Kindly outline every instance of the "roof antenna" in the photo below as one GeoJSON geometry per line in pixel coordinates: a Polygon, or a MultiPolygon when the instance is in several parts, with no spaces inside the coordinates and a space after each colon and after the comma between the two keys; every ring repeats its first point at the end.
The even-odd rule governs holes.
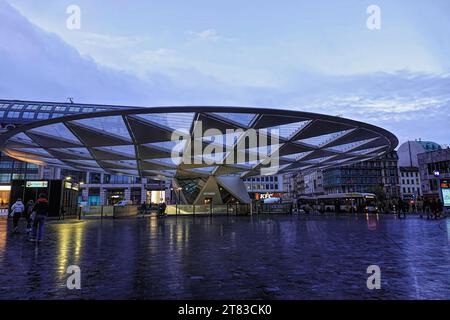
{"type": "Polygon", "coordinates": [[[72,105],[74,102],[72,97],[69,97],[67,98],[72,105]]]}

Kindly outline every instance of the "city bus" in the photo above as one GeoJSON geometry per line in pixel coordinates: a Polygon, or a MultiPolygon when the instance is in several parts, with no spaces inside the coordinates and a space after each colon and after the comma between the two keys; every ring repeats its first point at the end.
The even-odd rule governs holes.
{"type": "Polygon", "coordinates": [[[317,211],[322,213],[326,212],[345,213],[378,213],[377,200],[376,195],[372,193],[335,193],[337,194],[332,194],[309,197],[300,197],[298,200],[298,206],[307,212],[312,211],[317,211]]]}

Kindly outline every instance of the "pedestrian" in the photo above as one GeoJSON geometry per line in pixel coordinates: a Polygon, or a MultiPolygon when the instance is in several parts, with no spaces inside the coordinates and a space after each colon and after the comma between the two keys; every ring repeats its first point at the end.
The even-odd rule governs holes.
{"type": "Polygon", "coordinates": [[[24,212],[25,208],[21,198],[18,198],[15,203],[11,206],[11,215],[13,218],[13,233],[17,233],[18,231],[18,224],[23,212],[24,212]]]}
{"type": "Polygon", "coordinates": [[[29,233],[31,232],[32,220],[32,214],[34,205],[34,201],[33,200],[29,200],[27,203],[25,211],[25,217],[27,222],[27,226],[26,227],[27,233],[29,233]]]}
{"type": "Polygon", "coordinates": [[[166,210],[166,206],[165,202],[163,202],[159,204],[158,207],[158,215],[160,216],[164,216],[166,210]]]}
{"type": "Polygon", "coordinates": [[[431,215],[431,202],[427,197],[424,201],[424,211],[426,214],[426,218],[429,219],[430,219],[431,215]]]}
{"type": "Polygon", "coordinates": [[[59,220],[63,219],[62,220],[66,219],[65,218],[65,215],[66,211],[64,206],[62,205],[60,209],[59,220]]]}
{"type": "Polygon", "coordinates": [[[434,219],[436,216],[437,207],[437,203],[436,203],[435,199],[432,199],[430,202],[430,219],[434,219]]]}
{"type": "Polygon", "coordinates": [[[440,218],[442,213],[443,213],[443,204],[441,200],[439,199],[438,198],[436,205],[436,219],[440,218]]]}
{"type": "Polygon", "coordinates": [[[400,197],[397,202],[397,216],[400,220],[401,218],[401,213],[403,209],[403,201],[400,197]]]}
{"type": "Polygon", "coordinates": [[[36,203],[33,208],[35,215],[33,223],[32,235],[31,236],[30,241],[36,241],[41,242],[43,239],[45,220],[48,215],[48,209],[49,207],[47,198],[45,194],[41,193],[36,203]]]}
{"type": "Polygon", "coordinates": [[[147,208],[146,204],[147,203],[143,202],[142,203],[139,210],[140,210],[141,215],[144,216],[146,212],[147,208]]]}
{"type": "Polygon", "coordinates": [[[165,202],[163,202],[162,205],[162,214],[165,215],[166,211],[166,207],[167,207],[165,202]]]}

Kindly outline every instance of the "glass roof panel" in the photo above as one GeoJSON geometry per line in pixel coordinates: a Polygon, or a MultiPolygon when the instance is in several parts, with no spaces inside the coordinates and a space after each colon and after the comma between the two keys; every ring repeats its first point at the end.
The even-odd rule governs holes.
{"type": "Polygon", "coordinates": [[[335,146],[328,148],[325,149],[327,150],[336,151],[340,152],[344,152],[352,149],[367,143],[371,141],[377,139],[375,138],[371,139],[367,139],[359,141],[343,144],[335,146]]]}
{"type": "Polygon", "coordinates": [[[308,152],[303,152],[287,155],[282,156],[281,158],[285,158],[291,160],[297,160],[302,158],[314,151],[306,151],[308,152]]]}
{"type": "Polygon", "coordinates": [[[80,143],[79,141],[66,126],[62,123],[56,123],[50,125],[34,128],[29,131],[32,132],[36,132],[60,138],[67,140],[69,140],[79,144],[80,143]]]}
{"type": "Polygon", "coordinates": [[[83,148],[82,147],[78,148],[52,148],[48,150],[51,150],[63,152],[79,155],[87,157],[91,157],[91,155],[87,148],[83,148]]]}
{"type": "Polygon", "coordinates": [[[185,131],[189,132],[190,130],[195,113],[150,113],[148,114],[137,114],[136,117],[140,118],[156,123],[174,130],[178,130],[185,131]]]}
{"type": "Polygon", "coordinates": [[[32,139],[22,132],[20,133],[19,133],[13,136],[13,138],[17,140],[17,141],[30,142],[32,143],[33,141],[32,139]]]}
{"type": "Polygon", "coordinates": [[[283,144],[273,144],[275,145],[270,145],[253,148],[249,148],[248,151],[253,153],[257,153],[259,155],[263,156],[269,154],[269,155],[279,149],[282,145],[283,144]]]}
{"type": "Polygon", "coordinates": [[[376,147],[367,149],[359,150],[351,152],[349,152],[349,154],[356,155],[363,155],[371,153],[383,148],[385,148],[385,146],[379,146],[381,147],[376,147]]]}
{"type": "Polygon", "coordinates": [[[81,124],[92,128],[96,130],[99,130],[126,138],[127,139],[131,139],[127,128],[121,116],[110,116],[108,117],[97,117],[85,119],[78,120],[72,121],[75,123],[81,124]]]}
{"type": "Polygon", "coordinates": [[[154,163],[158,164],[158,163],[169,166],[179,165],[181,162],[182,158],[180,157],[174,157],[172,158],[157,158],[149,160],[144,160],[145,162],[154,163]]]}
{"type": "Polygon", "coordinates": [[[229,153],[227,152],[219,152],[215,153],[210,153],[212,154],[205,153],[201,156],[195,156],[194,158],[202,159],[202,162],[205,163],[210,164],[214,164],[223,163],[225,158],[229,153]]]}
{"type": "Polygon", "coordinates": [[[233,146],[243,134],[243,132],[233,132],[233,133],[217,135],[206,136],[201,138],[197,138],[196,140],[202,140],[206,142],[213,142],[216,144],[224,146],[233,146]]]}
{"type": "Polygon", "coordinates": [[[143,170],[145,173],[153,175],[157,175],[174,176],[176,174],[176,170],[143,170]]]}
{"type": "Polygon", "coordinates": [[[94,160],[65,160],[68,162],[77,164],[85,166],[99,167],[98,163],[94,160]]]}
{"type": "Polygon", "coordinates": [[[112,152],[115,153],[121,154],[125,156],[136,157],[135,150],[135,146],[133,145],[123,145],[121,146],[112,146],[96,147],[92,148],[94,149],[112,152]]]}
{"type": "Polygon", "coordinates": [[[343,131],[330,133],[328,134],[317,136],[305,139],[299,140],[297,141],[299,142],[308,144],[316,146],[321,146],[329,142],[334,140],[339,137],[353,130],[345,130],[343,131]]]}
{"type": "Polygon", "coordinates": [[[45,155],[49,157],[52,157],[52,155],[44,149],[42,148],[27,148],[25,152],[35,153],[37,154],[41,154],[45,155]]]}
{"type": "Polygon", "coordinates": [[[252,121],[255,117],[256,116],[255,114],[245,113],[225,113],[217,112],[211,114],[216,115],[226,120],[231,120],[231,121],[241,125],[248,126],[249,126],[252,121]]]}
{"type": "Polygon", "coordinates": [[[307,121],[303,121],[292,123],[271,127],[269,127],[267,131],[268,133],[273,132],[271,133],[276,135],[277,131],[279,136],[285,139],[289,139],[292,137],[310,122],[309,120],[307,121]]]}
{"type": "Polygon", "coordinates": [[[120,165],[128,166],[132,167],[137,168],[137,161],[135,160],[118,160],[116,161],[102,160],[103,162],[108,163],[120,165]]]}
{"type": "Polygon", "coordinates": [[[186,169],[187,171],[203,173],[210,174],[216,170],[217,168],[217,166],[212,166],[208,167],[202,167],[190,169],[186,169]]]}
{"type": "Polygon", "coordinates": [[[49,164],[60,165],[69,166],[69,165],[57,159],[53,158],[42,158],[42,162],[43,161],[49,164]]]}

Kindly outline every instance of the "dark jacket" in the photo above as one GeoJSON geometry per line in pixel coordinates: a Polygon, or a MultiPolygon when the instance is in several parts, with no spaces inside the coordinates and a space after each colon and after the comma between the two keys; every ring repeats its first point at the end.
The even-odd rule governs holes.
{"type": "Polygon", "coordinates": [[[48,204],[48,200],[45,198],[39,198],[33,208],[33,211],[36,212],[36,215],[47,216],[48,214],[48,208],[49,208],[48,204]]]}

